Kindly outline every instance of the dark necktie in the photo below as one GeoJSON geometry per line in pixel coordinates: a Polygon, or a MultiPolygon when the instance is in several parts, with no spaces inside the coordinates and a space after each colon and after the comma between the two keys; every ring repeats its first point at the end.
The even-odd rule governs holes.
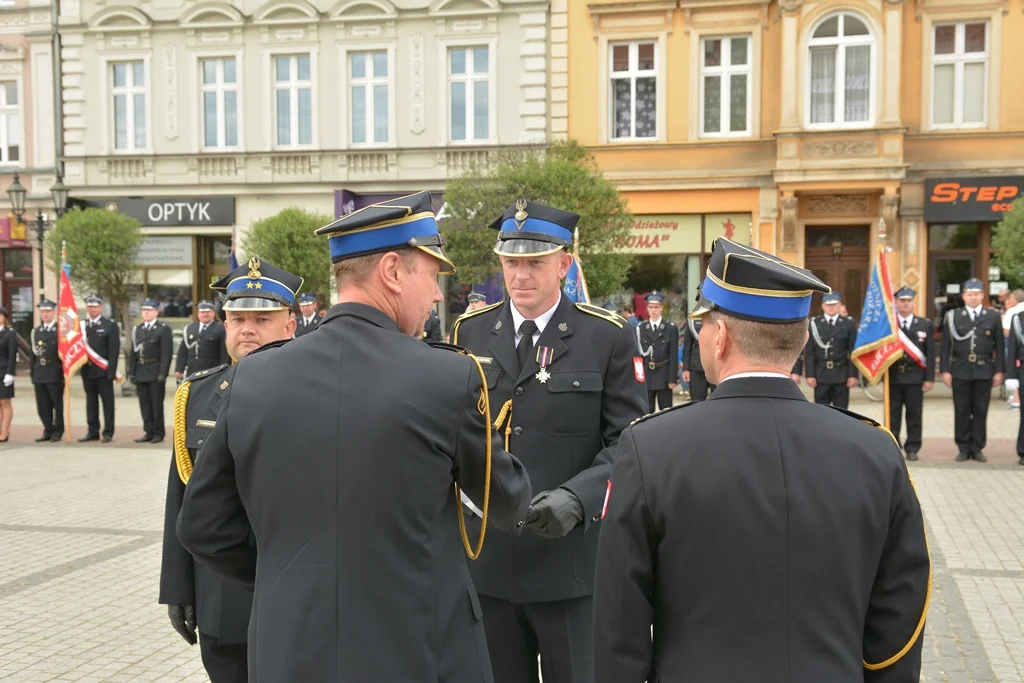
{"type": "Polygon", "coordinates": [[[517,355],[519,363],[520,371],[524,369],[529,360],[534,348],[533,335],[538,328],[534,320],[524,320],[519,327],[519,331],[522,336],[517,348],[517,355]]]}

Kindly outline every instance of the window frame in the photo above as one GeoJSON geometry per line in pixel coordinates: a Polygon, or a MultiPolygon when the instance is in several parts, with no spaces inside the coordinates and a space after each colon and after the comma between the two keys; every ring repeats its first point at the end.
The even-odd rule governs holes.
{"type": "Polygon", "coordinates": [[[879,85],[878,64],[879,41],[877,28],[868,16],[857,11],[843,8],[828,12],[815,21],[806,35],[803,52],[804,94],[804,126],[809,130],[829,130],[874,128],[878,123],[879,85]],[[833,99],[836,115],[833,121],[812,123],[811,100],[812,76],[812,66],[811,51],[813,47],[835,46],[837,50],[835,65],[836,85],[833,99]],[[846,47],[869,45],[869,60],[868,117],[866,121],[845,122],[845,77],[846,47]],[[825,38],[814,38],[814,33],[830,18],[844,16],[852,16],[862,22],[869,31],[865,36],[841,36],[825,38]]]}
{"type": "MultiPolygon", "coordinates": [[[[244,65],[241,51],[205,51],[193,54],[193,71],[196,114],[196,147],[198,151],[214,153],[244,151],[243,100],[244,65]],[[218,94],[218,139],[226,140],[226,119],[224,115],[224,93],[232,89],[236,95],[236,118],[237,140],[235,145],[227,145],[207,146],[205,134],[205,111],[203,94],[207,92],[214,92],[218,94]],[[229,89],[226,84],[207,85],[203,83],[203,63],[209,60],[221,61],[234,58],[236,79],[229,89]]],[[[223,77],[223,67],[218,68],[219,76],[223,77]]]]}
{"type": "Polygon", "coordinates": [[[17,105],[0,105],[0,167],[26,167],[25,114],[23,83],[21,75],[10,74],[8,78],[1,78],[0,82],[7,83],[13,83],[17,94],[17,105]],[[3,159],[9,154],[9,142],[7,138],[6,116],[12,113],[18,117],[18,129],[20,137],[18,160],[12,160],[3,159]]]}
{"type": "Polygon", "coordinates": [[[342,86],[339,101],[342,113],[341,119],[343,124],[339,136],[339,144],[340,148],[367,149],[384,149],[397,147],[396,103],[395,83],[396,55],[395,42],[353,42],[345,43],[339,46],[338,63],[342,65],[343,71],[340,79],[342,86]],[[383,80],[387,81],[388,89],[388,141],[381,143],[373,142],[357,143],[353,142],[352,129],[351,89],[352,85],[350,59],[352,54],[386,52],[388,61],[388,78],[383,80]]]}
{"type": "Polygon", "coordinates": [[[662,82],[661,75],[662,59],[659,48],[660,41],[655,38],[638,38],[626,40],[608,40],[606,52],[607,96],[606,101],[607,113],[608,142],[627,143],[659,141],[664,134],[660,113],[662,82]],[[647,137],[636,137],[635,83],[637,78],[647,78],[653,76],[655,80],[655,135],[647,137]],[[615,132],[614,81],[627,79],[631,81],[631,103],[632,111],[630,136],[616,137],[615,132]],[[642,43],[653,45],[654,64],[653,69],[640,71],[633,66],[639,62],[639,47],[642,43]],[[614,48],[623,45],[629,45],[629,69],[625,72],[613,72],[614,48]]]}
{"type": "Polygon", "coordinates": [[[498,89],[496,85],[496,66],[499,44],[497,34],[483,33],[475,36],[464,36],[454,37],[440,36],[436,39],[437,47],[436,72],[439,78],[438,82],[445,85],[443,95],[437,98],[437,121],[441,122],[437,134],[438,147],[452,146],[457,147],[487,146],[498,144],[498,134],[499,128],[498,89]],[[489,108],[488,112],[489,134],[487,139],[458,141],[451,140],[450,93],[448,84],[449,52],[450,48],[463,48],[476,47],[486,45],[489,49],[488,79],[489,108]]]}
{"type": "Polygon", "coordinates": [[[306,150],[315,149],[318,145],[317,123],[318,119],[317,112],[318,102],[316,85],[318,80],[317,54],[314,49],[296,45],[293,49],[281,49],[268,53],[267,67],[268,71],[267,85],[269,94],[268,101],[270,109],[269,124],[270,148],[277,150],[306,150]],[[276,61],[279,57],[290,59],[289,72],[289,79],[292,78],[293,65],[296,80],[289,80],[287,87],[291,93],[289,100],[292,123],[290,130],[290,143],[280,143],[278,137],[277,112],[277,92],[283,88],[276,79],[276,61]],[[298,74],[297,58],[308,55],[310,62],[310,74],[308,85],[310,92],[310,143],[300,143],[296,141],[299,137],[298,94],[304,82],[297,80],[298,74]]]}
{"type": "MultiPolygon", "coordinates": [[[[704,139],[752,137],[754,128],[753,95],[754,67],[754,35],[736,33],[734,34],[709,34],[699,36],[698,47],[697,77],[699,82],[698,91],[698,137],[704,139]],[[745,131],[729,131],[709,132],[705,130],[705,112],[704,101],[706,76],[718,76],[723,85],[720,90],[721,95],[719,108],[722,123],[726,125],[730,121],[731,101],[727,94],[731,95],[731,75],[747,75],[746,98],[747,110],[745,131]],[[730,64],[716,67],[706,67],[704,63],[704,46],[706,41],[722,41],[724,47],[727,40],[730,48],[728,52],[730,64]],[[747,43],[747,64],[739,68],[731,64],[731,42],[735,39],[745,39],[747,43]],[[711,69],[710,74],[705,69],[711,69]]],[[[723,56],[728,53],[723,47],[722,52],[723,56]]]]}
{"type": "Polygon", "coordinates": [[[472,145],[486,144],[492,137],[494,108],[492,104],[495,87],[494,71],[495,51],[486,41],[477,41],[464,44],[449,44],[444,51],[443,67],[444,71],[445,94],[443,100],[446,113],[446,124],[445,135],[449,144],[456,145],[472,145]],[[466,139],[455,140],[452,135],[451,105],[452,85],[457,83],[466,83],[466,139]],[[476,103],[474,89],[468,86],[481,81],[486,81],[488,85],[488,134],[482,138],[476,137],[474,107],[476,103]],[[451,73],[451,58],[453,50],[465,50],[470,56],[467,61],[467,70],[465,74],[457,75],[451,73]],[[475,71],[475,62],[472,56],[474,49],[483,47],[488,48],[488,67],[486,77],[481,77],[475,71]],[[470,61],[474,62],[470,68],[470,61]],[[472,135],[469,134],[472,126],[472,135]]]}
{"type": "MultiPolygon", "coordinates": [[[[109,153],[116,155],[132,155],[153,154],[154,140],[152,121],[152,73],[149,53],[124,53],[104,57],[102,61],[104,92],[103,102],[104,134],[105,147],[109,153]],[[134,132],[129,130],[130,146],[119,149],[116,144],[116,128],[114,98],[123,89],[113,87],[113,68],[115,64],[141,62],[143,66],[144,85],[141,89],[145,99],[145,110],[144,123],[146,135],[146,145],[141,147],[134,146],[134,132]]],[[[132,107],[130,120],[134,123],[134,112],[132,107]]],[[[134,85],[123,94],[130,94],[134,85]]]]}
{"type": "Polygon", "coordinates": [[[991,60],[993,37],[993,28],[991,20],[987,17],[974,19],[946,19],[931,23],[928,59],[926,67],[929,73],[929,124],[931,130],[948,130],[985,129],[989,127],[991,85],[990,81],[992,65],[991,60]],[[984,64],[984,115],[981,122],[963,122],[964,98],[963,94],[964,76],[964,66],[969,63],[980,63],[984,64]],[[985,50],[981,53],[955,52],[951,55],[937,55],[935,51],[936,45],[936,29],[946,26],[956,26],[954,44],[957,49],[965,48],[966,38],[966,28],[967,24],[983,24],[985,28],[985,50]],[[935,67],[944,64],[954,64],[954,80],[953,101],[954,121],[950,123],[935,123],[935,67]]]}

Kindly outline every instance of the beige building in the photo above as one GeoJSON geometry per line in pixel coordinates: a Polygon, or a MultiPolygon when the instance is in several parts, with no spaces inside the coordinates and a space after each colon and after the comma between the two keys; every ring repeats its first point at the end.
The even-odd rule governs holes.
{"type": "Polygon", "coordinates": [[[292,205],[336,216],[381,198],[423,189],[441,192],[447,180],[504,146],[543,143],[548,139],[547,3],[534,0],[238,0],[234,2],[61,0],[64,179],[74,199],[118,209],[142,220],[147,239],[140,257],[140,277],[133,308],[146,296],[163,300],[170,318],[190,315],[189,303],[207,296],[206,284],[227,272],[231,246],[255,220],[292,205]]]}

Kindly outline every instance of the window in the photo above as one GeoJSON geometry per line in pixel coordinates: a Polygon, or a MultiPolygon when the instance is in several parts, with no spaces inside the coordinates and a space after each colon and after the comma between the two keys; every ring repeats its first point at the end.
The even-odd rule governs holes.
{"type": "Polygon", "coordinates": [[[748,135],[750,131],[751,57],[750,36],[708,38],[701,41],[701,129],[704,136],[748,135]]]}
{"type": "Polygon", "coordinates": [[[489,86],[489,48],[485,46],[451,48],[448,53],[449,61],[448,77],[449,81],[450,136],[452,141],[486,140],[490,137],[489,86]]]}
{"type": "Polygon", "coordinates": [[[18,83],[14,81],[0,81],[0,164],[18,163],[21,159],[20,155],[21,141],[21,121],[18,94],[18,83]]]}
{"type": "Polygon", "coordinates": [[[312,97],[311,56],[306,54],[274,57],[275,85],[276,137],[277,146],[312,145],[312,97]]]}
{"type": "Polygon", "coordinates": [[[933,30],[932,69],[932,124],[936,127],[965,127],[985,125],[986,118],[988,50],[987,41],[987,24],[982,22],[936,25],[933,30]]]}
{"type": "Polygon", "coordinates": [[[836,14],[830,16],[817,26],[809,42],[809,123],[842,125],[871,123],[873,98],[872,92],[874,40],[865,22],[853,14],[836,14]]]}
{"type": "Polygon", "coordinates": [[[203,147],[208,148],[238,147],[238,118],[237,65],[235,57],[205,59],[200,62],[203,129],[203,147]]]}
{"type": "Polygon", "coordinates": [[[142,61],[111,63],[114,136],[115,150],[144,150],[147,146],[145,69],[142,61]]]}
{"type": "Polygon", "coordinates": [[[388,143],[389,126],[388,93],[388,54],[384,51],[350,53],[351,128],[351,144],[388,143]]]}
{"type": "Polygon", "coordinates": [[[657,134],[656,63],[656,47],[654,42],[635,42],[610,46],[612,109],[612,139],[646,139],[655,138],[657,134]]]}

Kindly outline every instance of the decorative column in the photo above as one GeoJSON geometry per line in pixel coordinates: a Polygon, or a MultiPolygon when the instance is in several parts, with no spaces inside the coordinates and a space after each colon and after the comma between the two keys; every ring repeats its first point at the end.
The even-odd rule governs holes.
{"type": "Polygon", "coordinates": [[[797,197],[793,196],[786,196],[781,199],[781,222],[782,226],[781,243],[781,252],[797,252],[797,231],[796,226],[799,201],[797,197]]]}
{"type": "Polygon", "coordinates": [[[885,34],[885,67],[882,73],[884,79],[882,117],[882,125],[900,126],[901,122],[900,107],[900,82],[902,49],[901,48],[903,7],[902,0],[885,0],[884,6],[885,34]]]}
{"type": "Polygon", "coordinates": [[[799,12],[802,6],[802,0],[780,0],[780,9],[782,13],[782,64],[781,102],[782,108],[780,130],[798,130],[800,126],[798,106],[797,81],[797,72],[799,61],[799,12]]]}

